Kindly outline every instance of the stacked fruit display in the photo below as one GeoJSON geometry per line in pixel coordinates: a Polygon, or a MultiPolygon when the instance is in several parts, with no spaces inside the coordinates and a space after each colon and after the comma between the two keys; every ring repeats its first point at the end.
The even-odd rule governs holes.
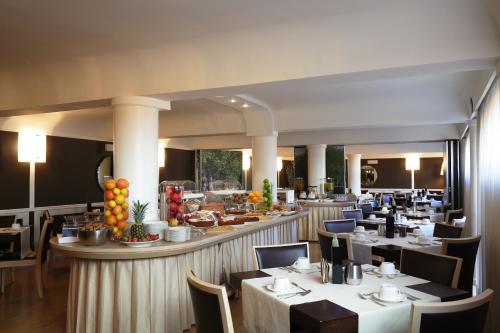
{"type": "Polygon", "coordinates": [[[105,190],[105,217],[106,225],[112,229],[113,237],[117,239],[121,237],[124,231],[127,227],[128,211],[128,204],[127,199],[129,195],[128,187],[130,183],[125,179],[121,178],[116,181],[113,179],[106,180],[104,184],[105,190]]]}
{"type": "Polygon", "coordinates": [[[176,226],[184,224],[184,214],[183,191],[183,187],[178,185],[168,185],[166,192],[167,196],[168,214],[167,219],[170,226],[176,226]]]}
{"type": "Polygon", "coordinates": [[[272,210],[272,185],[270,181],[266,178],[263,182],[263,208],[267,210],[272,210]]]}
{"type": "Polygon", "coordinates": [[[125,237],[121,237],[121,241],[126,242],[134,242],[132,243],[141,242],[146,242],[155,241],[159,239],[159,235],[155,234],[147,233],[146,228],[143,222],[148,209],[149,203],[141,204],[139,200],[133,203],[132,211],[135,223],[132,224],[129,231],[129,235],[125,237]]]}
{"type": "Polygon", "coordinates": [[[250,192],[248,196],[248,202],[252,204],[257,204],[262,202],[262,197],[260,192],[258,191],[253,191],[255,192],[250,192]]]}

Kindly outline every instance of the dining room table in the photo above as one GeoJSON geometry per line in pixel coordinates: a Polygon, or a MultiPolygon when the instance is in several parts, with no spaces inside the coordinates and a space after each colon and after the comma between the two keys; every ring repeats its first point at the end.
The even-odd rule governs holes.
{"type": "Polygon", "coordinates": [[[370,265],[362,265],[363,275],[361,285],[322,283],[317,263],[311,265],[318,269],[305,272],[284,267],[273,268],[252,272],[232,273],[232,281],[237,279],[242,291],[242,306],[244,326],[249,333],[260,332],[287,333],[296,328],[304,329],[310,332],[354,332],[369,333],[373,332],[400,333],[408,331],[412,302],[440,302],[467,298],[467,292],[404,274],[382,275],[375,273],[377,267],[370,265]],[[388,302],[380,299],[378,292],[382,284],[390,284],[396,286],[404,296],[397,302],[388,302]],[[276,277],[288,279],[294,287],[289,291],[277,292],[270,290],[276,277]]]}
{"type": "MultiPolygon", "coordinates": [[[[430,222],[418,219],[406,218],[395,221],[395,226],[406,226],[409,232],[413,232],[416,228],[420,229],[425,236],[432,237],[434,232],[435,222],[430,222]]],[[[356,225],[363,226],[368,229],[372,229],[376,230],[379,225],[386,225],[386,218],[382,217],[371,218],[361,219],[356,221],[356,225]]]]}
{"type": "Polygon", "coordinates": [[[0,261],[3,257],[7,257],[10,259],[23,259],[32,253],[30,245],[30,226],[21,226],[20,228],[4,227],[0,229],[0,241],[4,242],[9,244],[7,249],[0,253],[0,261]]]}

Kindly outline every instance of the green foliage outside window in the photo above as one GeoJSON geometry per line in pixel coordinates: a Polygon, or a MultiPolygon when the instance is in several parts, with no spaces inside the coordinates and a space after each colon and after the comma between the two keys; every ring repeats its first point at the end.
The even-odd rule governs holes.
{"type": "Polygon", "coordinates": [[[209,181],[233,179],[241,183],[242,177],[242,151],[217,150],[200,150],[201,159],[202,177],[209,181]]]}

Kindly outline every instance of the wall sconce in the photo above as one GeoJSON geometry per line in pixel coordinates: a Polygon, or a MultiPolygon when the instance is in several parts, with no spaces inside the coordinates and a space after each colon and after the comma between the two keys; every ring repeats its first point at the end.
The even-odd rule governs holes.
{"type": "Polygon", "coordinates": [[[46,135],[42,131],[36,130],[23,130],[18,133],[18,162],[27,162],[46,163],[46,135]]]}
{"type": "Polygon", "coordinates": [[[410,154],[406,156],[406,170],[410,170],[411,172],[411,189],[414,190],[415,188],[414,173],[416,170],[420,170],[420,158],[418,154],[410,154]]]}
{"type": "Polygon", "coordinates": [[[165,167],[165,147],[158,146],[158,165],[161,169],[161,167],[165,167]]]}

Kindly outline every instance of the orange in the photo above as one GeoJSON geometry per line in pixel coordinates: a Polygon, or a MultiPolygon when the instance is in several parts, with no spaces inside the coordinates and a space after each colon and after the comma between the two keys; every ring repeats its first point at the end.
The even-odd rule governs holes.
{"type": "Polygon", "coordinates": [[[116,225],[117,228],[121,230],[125,230],[127,227],[127,223],[124,221],[119,221],[116,225]]]}
{"type": "Polygon", "coordinates": [[[116,217],[112,215],[106,217],[106,224],[110,226],[112,226],[116,225],[117,221],[116,217]]]}
{"type": "Polygon", "coordinates": [[[121,230],[118,230],[115,234],[114,232],[114,237],[118,238],[122,237],[123,233],[121,230]]]}
{"type": "Polygon", "coordinates": [[[111,190],[112,190],[116,187],[116,183],[114,179],[109,179],[107,180],[106,180],[104,184],[106,189],[111,190]]]}

